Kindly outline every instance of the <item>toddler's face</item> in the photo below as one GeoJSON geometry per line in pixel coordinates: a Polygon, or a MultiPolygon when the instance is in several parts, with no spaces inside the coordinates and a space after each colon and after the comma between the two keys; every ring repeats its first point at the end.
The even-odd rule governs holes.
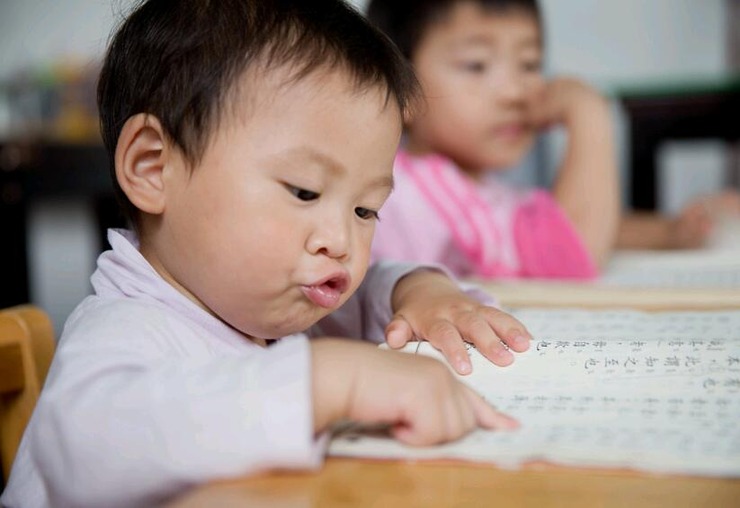
{"type": "Polygon", "coordinates": [[[275,71],[244,84],[251,98],[226,109],[227,115],[192,175],[184,167],[171,172],[166,208],[156,241],[159,271],[190,298],[231,325],[252,337],[275,338],[302,331],[343,304],[358,286],[366,273],[377,214],[392,189],[392,166],[401,131],[400,111],[392,100],[386,105],[384,90],[374,89],[361,93],[353,91],[347,77],[342,72],[318,73],[284,86],[285,72],[275,71]]]}
{"type": "Polygon", "coordinates": [[[489,13],[473,2],[457,3],[444,19],[428,28],[413,56],[413,63],[423,87],[428,106],[408,124],[409,149],[418,152],[434,151],[450,157],[465,169],[473,173],[487,169],[505,169],[517,163],[531,146],[536,131],[527,118],[527,104],[543,89],[544,81],[541,72],[541,45],[538,21],[530,14],[520,10],[489,13]]]}

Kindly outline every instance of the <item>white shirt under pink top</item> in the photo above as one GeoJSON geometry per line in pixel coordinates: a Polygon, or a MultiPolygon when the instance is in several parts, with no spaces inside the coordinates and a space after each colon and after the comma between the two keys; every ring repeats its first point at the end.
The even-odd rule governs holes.
{"type": "Polygon", "coordinates": [[[397,154],[394,169],[395,188],[381,211],[372,248],[373,259],[381,259],[442,264],[459,277],[508,278],[594,278],[598,273],[597,268],[581,239],[562,209],[548,192],[539,189],[521,190],[509,186],[491,177],[478,181],[471,179],[450,160],[439,155],[414,156],[403,150],[397,154]]]}

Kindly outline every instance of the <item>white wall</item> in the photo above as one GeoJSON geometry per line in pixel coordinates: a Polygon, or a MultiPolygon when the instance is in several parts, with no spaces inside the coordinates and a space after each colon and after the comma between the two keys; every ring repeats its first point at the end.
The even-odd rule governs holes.
{"type": "Polygon", "coordinates": [[[124,0],[66,0],[62,1],[50,0],[1,0],[0,5],[0,78],[4,78],[19,69],[60,59],[88,59],[101,54],[104,49],[110,30],[114,22],[114,14],[130,3],[124,0]]]}
{"type": "MultiPolygon", "coordinates": [[[[548,66],[552,71],[572,73],[590,81],[606,92],[619,85],[664,78],[715,75],[725,70],[726,52],[725,0],[541,0],[548,31],[548,66]]],[[[92,60],[101,54],[118,13],[125,11],[132,0],[0,0],[0,80],[23,68],[72,56],[77,60],[92,60]]],[[[95,245],[95,234],[87,205],[77,202],[39,204],[32,212],[29,239],[34,300],[50,312],[58,329],[71,309],[90,290],[85,276],[93,269],[91,246],[95,245]]],[[[721,148],[709,146],[699,165],[708,176],[694,172],[692,178],[712,183],[717,177],[709,171],[721,164],[713,151],[721,148]]],[[[686,152],[674,149],[663,160],[685,159],[670,154],[686,152]]],[[[355,5],[364,8],[365,0],[354,0],[355,5]]],[[[681,199],[669,192],[672,202],[681,199]]]]}
{"type": "Polygon", "coordinates": [[[551,69],[584,77],[607,90],[616,85],[667,78],[721,74],[726,68],[726,47],[725,0],[540,0],[547,25],[547,59],[551,69]]]}
{"type": "MultiPolygon", "coordinates": [[[[699,75],[718,75],[726,69],[726,0],[539,0],[545,18],[548,67],[553,70],[580,76],[605,89],[618,84],[669,77],[699,75]]],[[[354,0],[354,4],[363,9],[367,0],[354,0]]]]}
{"type": "MultiPolygon", "coordinates": [[[[0,0],[0,80],[16,70],[31,64],[72,57],[85,60],[100,55],[103,51],[112,28],[122,14],[133,4],[133,0],[0,0]]],[[[363,0],[353,0],[354,5],[360,5],[363,0]]]]}

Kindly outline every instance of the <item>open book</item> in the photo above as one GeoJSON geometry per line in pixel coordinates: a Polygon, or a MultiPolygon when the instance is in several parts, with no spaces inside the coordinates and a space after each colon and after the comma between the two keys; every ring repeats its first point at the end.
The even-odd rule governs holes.
{"type": "MultiPolygon", "coordinates": [[[[469,350],[474,369],[472,374],[461,378],[502,411],[520,420],[521,429],[497,432],[478,430],[458,442],[427,448],[406,447],[387,436],[350,426],[334,436],[329,449],[331,455],[377,458],[424,459],[456,459],[493,463],[503,467],[517,467],[533,460],[582,467],[630,468],[646,471],[718,476],[740,477],[740,311],[721,311],[649,313],[626,310],[596,311],[565,309],[523,309],[513,312],[528,327],[534,338],[529,352],[518,354],[513,365],[501,368],[490,363],[471,346],[469,350]]],[[[426,342],[408,344],[408,353],[442,356],[426,342]]]]}
{"type": "Polygon", "coordinates": [[[681,251],[617,251],[605,268],[601,277],[594,281],[582,282],[549,280],[475,281],[508,306],[574,306],[605,307],[624,306],[648,309],[695,309],[740,308],[740,220],[730,219],[720,222],[707,248],[681,251]]]}

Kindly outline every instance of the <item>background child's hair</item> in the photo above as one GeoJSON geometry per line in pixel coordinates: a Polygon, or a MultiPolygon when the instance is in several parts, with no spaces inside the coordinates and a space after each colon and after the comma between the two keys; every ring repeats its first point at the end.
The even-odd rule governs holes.
{"type": "Polygon", "coordinates": [[[523,10],[533,15],[539,24],[541,35],[543,31],[540,9],[537,0],[370,0],[367,9],[367,16],[370,21],[388,36],[397,45],[401,52],[407,59],[411,59],[418,44],[430,24],[444,18],[450,9],[462,1],[477,3],[484,9],[496,13],[518,9],[523,10]]]}
{"type": "MultiPolygon", "coordinates": [[[[395,47],[359,13],[340,0],[147,0],[139,3],[118,29],[110,43],[98,83],[98,100],[102,137],[109,156],[114,185],[127,217],[136,219],[137,211],[120,189],[115,178],[114,159],[118,136],[125,122],[135,114],[148,113],[159,119],[166,134],[192,164],[198,161],[225,112],[229,111],[228,100],[246,71],[257,68],[266,71],[288,65],[294,67],[292,79],[299,80],[315,71],[338,69],[348,73],[358,91],[377,86],[385,90],[388,100],[395,100],[403,115],[407,114],[418,88],[413,72],[395,47]]],[[[249,86],[239,86],[238,91],[249,93],[249,86]]]]}

